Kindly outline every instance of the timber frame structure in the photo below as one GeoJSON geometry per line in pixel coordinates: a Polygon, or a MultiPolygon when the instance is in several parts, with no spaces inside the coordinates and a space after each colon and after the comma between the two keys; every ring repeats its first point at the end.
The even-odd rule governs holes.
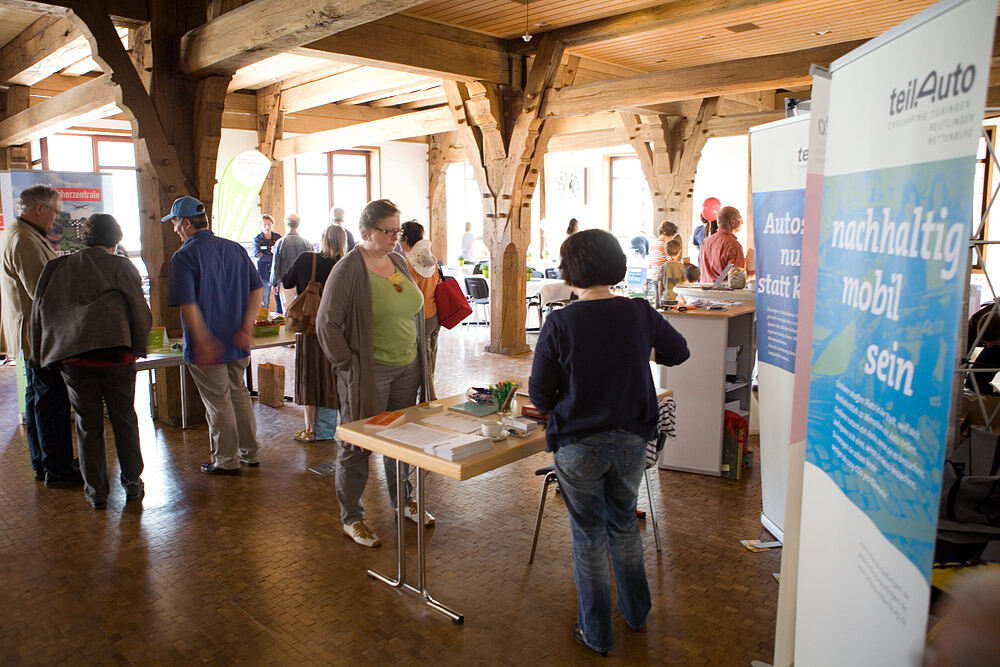
{"type": "MultiPolygon", "coordinates": [[[[159,217],[179,194],[196,194],[210,209],[222,128],[256,130],[260,150],[275,163],[261,194],[262,205],[282,220],[284,186],[281,159],[399,139],[427,144],[428,230],[436,254],[445,255],[445,170],[450,162],[468,160],[483,199],[484,239],[491,259],[491,352],[525,353],[525,271],[532,199],[539,184],[546,150],[629,144],[639,158],[657,217],[672,216],[686,237],[691,234],[691,193],[700,154],[709,138],[745,134],[749,127],[784,117],[785,98],[809,98],[811,64],[824,65],[933,3],[928,0],[877,2],[845,0],[833,11],[818,0],[676,0],[652,6],[641,0],[607,3],[543,0],[473,0],[453,3],[395,0],[0,0],[0,20],[13,28],[0,43],[0,168],[31,168],[30,141],[68,127],[86,127],[97,119],[127,120],[138,157],[142,255],[150,273],[153,320],[176,335],[178,314],[166,306],[165,288],[169,259],[180,243],[159,217]],[[536,16],[538,32],[530,41],[520,40],[525,6],[536,16]]],[[[990,107],[1000,98],[999,87],[990,89],[990,107]]]]}

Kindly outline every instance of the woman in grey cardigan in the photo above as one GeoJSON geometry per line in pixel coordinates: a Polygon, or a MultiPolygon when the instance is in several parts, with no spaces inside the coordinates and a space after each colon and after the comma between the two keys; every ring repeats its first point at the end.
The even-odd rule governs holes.
{"type": "MultiPolygon", "coordinates": [[[[343,423],[364,419],[382,412],[411,406],[428,397],[428,382],[425,368],[423,299],[408,270],[405,259],[392,251],[400,230],[400,212],[389,200],[371,201],[362,212],[359,225],[364,241],[336,264],[325,285],[317,319],[317,333],[323,350],[336,371],[343,423]]],[[[379,546],[380,540],[365,523],[361,497],[367,482],[370,451],[340,442],[336,470],[336,490],[345,534],[359,544],[370,547],[379,546]]],[[[382,457],[390,499],[397,508],[395,460],[382,457]]],[[[410,498],[410,484],[405,484],[406,498],[401,502],[406,518],[417,521],[416,503],[410,498]]],[[[435,519],[425,512],[425,525],[431,525],[435,519]]],[[[403,465],[404,474],[408,474],[409,466],[403,465]]]]}
{"type": "Polygon", "coordinates": [[[80,225],[80,234],[87,247],[76,253],[62,256],[47,263],[39,279],[34,299],[31,326],[32,360],[40,366],[58,368],[67,386],[70,402],[75,410],[80,462],[86,498],[95,509],[105,509],[109,493],[104,434],[104,403],[107,407],[121,470],[120,480],[126,492],[126,502],[141,500],[145,492],[140,476],[143,469],[137,418],[134,408],[135,359],[145,356],[152,317],[142,293],[140,276],[130,260],[113,254],[123,234],[114,216],[100,213],[91,216],[80,225]]]}

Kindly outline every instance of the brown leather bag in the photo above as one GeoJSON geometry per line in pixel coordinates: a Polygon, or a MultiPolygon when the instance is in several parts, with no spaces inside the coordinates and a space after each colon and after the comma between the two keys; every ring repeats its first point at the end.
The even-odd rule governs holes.
{"type": "Polygon", "coordinates": [[[316,268],[317,256],[314,252],[312,260],[312,268],[310,281],[305,290],[294,299],[287,307],[285,311],[286,327],[289,331],[312,335],[316,334],[316,322],[323,285],[315,280],[316,276],[316,268]]]}

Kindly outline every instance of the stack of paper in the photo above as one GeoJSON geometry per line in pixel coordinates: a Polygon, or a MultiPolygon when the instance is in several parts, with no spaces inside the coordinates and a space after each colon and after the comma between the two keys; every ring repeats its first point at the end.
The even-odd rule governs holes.
{"type": "Polygon", "coordinates": [[[489,438],[476,434],[456,433],[428,427],[413,423],[407,423],[397,427],[386,429],[380,432],[379,436],[404,444],[422,448],[427,453],[452,461],[476,454],[490,449],[492,444],[489,438]]]}

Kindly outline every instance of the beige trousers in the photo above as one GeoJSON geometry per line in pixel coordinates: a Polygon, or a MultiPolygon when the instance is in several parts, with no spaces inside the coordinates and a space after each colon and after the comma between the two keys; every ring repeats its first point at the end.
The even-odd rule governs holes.
{"type": "Polygon", "coordinates": [[[245,373],[250,361],[248,356],[226,364],[203,366],[188,364],[189,368],[205,407],[210,434],[210,446],[212,461],[217,467],[231,469],[240,467],[241,461],[258,462],[257,424],[251,398],[245,382],[245,373]]]}

